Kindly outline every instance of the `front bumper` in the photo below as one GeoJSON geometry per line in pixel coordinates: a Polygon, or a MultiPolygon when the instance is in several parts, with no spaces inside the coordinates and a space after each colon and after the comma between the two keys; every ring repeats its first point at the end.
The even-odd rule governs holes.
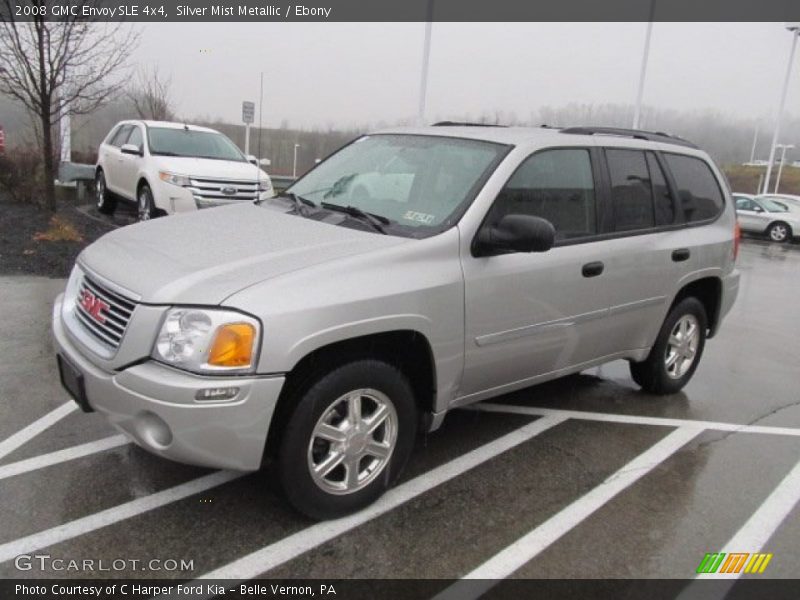
{"type": "Polygon", "coordinates": [[[98,367],[84,355],[65,330],[61,315],[62,295],[55,302],[52,324],[56,350],[82,373],[87,400],[91,408],[105,415],[111,424],[140,446],[153,453],[175,461],[202,466],[250,471],[260,469],[270,424],[284,381],[283,376],[219,377],[200,376],[174,369],[153,361],[147,361],[116,371],[109,372],[98,367]],[[194,396],[200,389],[234,387],[240,390],[232,400],[224,402],[197,401],[194,396]]]}

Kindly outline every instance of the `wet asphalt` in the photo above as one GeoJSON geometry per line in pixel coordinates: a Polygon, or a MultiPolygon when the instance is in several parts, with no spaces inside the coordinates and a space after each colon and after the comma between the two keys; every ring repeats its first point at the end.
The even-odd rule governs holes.
{"type": "MultiPolygon", "coordinates": [[[[669,426],[568,419],[366,522],[259,573],[267,577],[370,578],[451,578],[462,577],[588,493],[675,429],[669,426]]],[[[690,578],[706,552],[716,552],[741,528],[800,459],[800,437],[706,430],[562,535],[512,574],[517,578],[690,578]]],[[[495,404],[795,428],[800,428],[800,247],[746,240],[739,261],[742,277],[739,298],[717,337],[709,342],[695,378],[680,394],[656,398],[638,390],[621,361],[491,400],[495,404]]],[[[197,577],[296,533],[302,535],[314,523],[290,510],[278,492],[271,468],[205,491],[36,549],[37,553],[70,559],[192,559],[193,570],[158,573],[132,568],[100,574],[104,577],[197,577]]],[[[201,477],[212,471],[169,462],[128,444],[72,460],[0,479],[0,550],[7,544],[201,477]]],[[[58,381],[49,330],[51,305],[65,281],[23,277],[0,278],[0,443],[68,400],[58,381]]],[[[497,440],[539,417],[528,415],[460,410],[449,415],[440,431],[420,439],[402,481],[407,482],[497,440]]],[[[116,434],[99,415],[71,413],[0,460],[0,467],[116,434]]],[[[762,550],[775,554],[763,578],[800,576],[800,506],[795,506],[762,550]]],[[[16,569],[14,559],[0,562],[0,577],[90,577],[98,573],[16,569]]]]}

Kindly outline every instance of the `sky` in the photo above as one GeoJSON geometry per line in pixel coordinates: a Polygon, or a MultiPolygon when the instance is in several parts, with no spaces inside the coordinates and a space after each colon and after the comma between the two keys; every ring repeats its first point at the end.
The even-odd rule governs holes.
{"type": "MultiPolygon", "coordinates": [[[[425,23],[160,23],[139,25],[142,41],[130,59],[134,65],[153,67],[172,78],[172,94],[179,114],[187,118],[208,117],[239,123],[243,99],[258,102],[260,72],[264,73],[263,124],[273,126],[329,127],[361,126],[413,118],[417,112],[425,23]]],[[[634,104],[646,31],[646,23],[433,23],[426,119],[503,112],[526,120],[542,106],[559,107],[570,103],[609,104],[634,104]]],[[[643,104],[663,109],[692,110],[713,109],[732,117],[771,119],[776,109],[791,46],[791,35],[781,23],[654,23],[643,104]]],[[[800,58],[796,57],[786,106],[789,113],[800,115],[800,58]]]]}

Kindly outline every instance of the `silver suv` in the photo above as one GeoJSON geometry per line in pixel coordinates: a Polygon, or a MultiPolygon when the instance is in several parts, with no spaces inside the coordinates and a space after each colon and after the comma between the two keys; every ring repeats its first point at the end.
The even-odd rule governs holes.
{"type": "Polygon", "coordinates": [[[738,291],[736,213],[725,180],[707,154],[679,138],[636,131],[596,128],[546,129],[446,125],[388,131],[362,136],[318,165],[279,197],[126,227],[110,233],[84,250],[52,315],[62,383],[84,410],[100,412],[141,447],[169,459],[213,467],[255,471],[272,458],[288,499],[299,511],[319,519],[345,514],[371,503],[399,477],[419,430],[435,431],[449,410],[617,359],[628,359],[634,381],[654,395],[680,391],[696,370],[707,339],[717,332],[738,291]]]}

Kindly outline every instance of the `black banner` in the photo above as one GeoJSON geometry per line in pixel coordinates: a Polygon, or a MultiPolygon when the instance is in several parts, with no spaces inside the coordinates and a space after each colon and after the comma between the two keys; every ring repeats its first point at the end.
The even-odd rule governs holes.
{"type": "Polygon", "coordinates": [[[441,22],[534,22],[560,21],[579,22],[645,21],[711,22],[738,21],[800,21],[800,0],[481,0],[307,0],[297,3],[287,0],[179,0],[175,2],[164,0],[0,0],[0,18],[7,20],[29,21],[39,18],[52,21],[74,20],[152,22],[384,22],[436,21],[441,22]]]}
{"type": "Polygon", "coordinates": [[[0,598],[42,600],[143,600],[153,598],[196,600],[213,598],[248,599],[280,598],[285,600],[316,599],[356,600],[431,599],[442,593],[442,598],[467,599],[482,597],[494,599],[517,598],[616,600],[713,600],[725,598],[732,600],[768,599],[773,600],[796,600],[800,594],[800,580],[747,577],[739,580],[711,579],[694,580],[618,579],[593,580],[589,579],[564,580],[558,579],[515,579],[499,581],[483,580],[265,580],[259,579],[242,582],[219,580],[180,582],[173,580],[96,580],[82,579],[0,580],[0,598]]]}

